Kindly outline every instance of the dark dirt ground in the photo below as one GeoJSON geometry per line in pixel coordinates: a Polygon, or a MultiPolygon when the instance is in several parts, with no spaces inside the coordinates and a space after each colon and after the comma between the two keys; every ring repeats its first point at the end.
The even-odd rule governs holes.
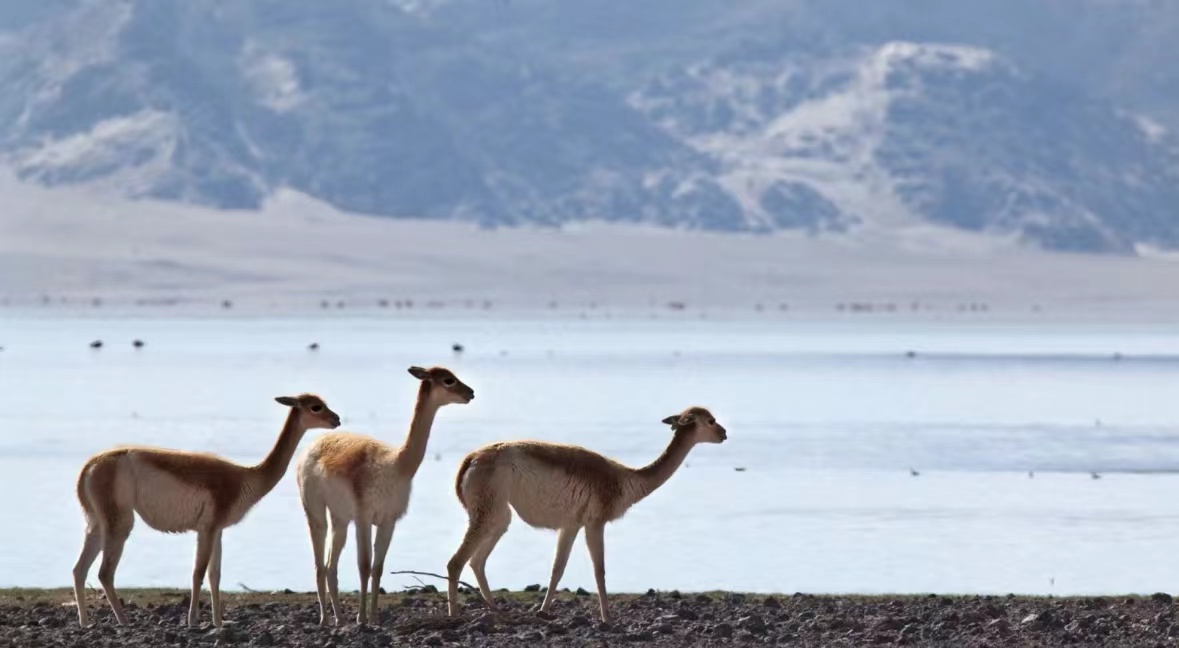
{"type": "MultiPolygon", "coordinates": [[[[464,592],[465,608],[462,618],[447,619],[444,594],[428,591],[397,593],[382,597],[382,625],[358,628],[352,616],[342,628],[320,628],[314,594],[284,592],[226,594],[226,628],[219,631],[209,626],[207,593],[202,628],[186,628],[187,593],[129,589],[121,592],[133,624],[119,628],[98,592],[91,592],[92,628],[78,628],[71,592],[64,590],[0,590],[0,648],[228,646],[286,646],[322,648],[412,646],[606,646],[632,644],[663,647],[783,645],[826,646],[1179,646],[1179,618],[1170,596],[1162,594],[1145,597],[1048,598],[953,596],[875,596],[747,595],[728,593],[686,594],[652,591],[644,595],[611,595],[613,623],[604,627],[597,622],[597,596],[564,592],[553,609],[555,619],[541,619],[533,612],[542,595],[535,592],[499,592],[502,611],[488,615],[476,595],[464,592]]],[[[344,605],[355,615],[355,596],[345,594],[344,605]]]]}

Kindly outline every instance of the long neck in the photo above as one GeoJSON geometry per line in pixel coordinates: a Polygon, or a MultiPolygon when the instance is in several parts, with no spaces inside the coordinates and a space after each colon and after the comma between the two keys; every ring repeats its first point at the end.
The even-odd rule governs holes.
{"type": "Polygon", "coordinates": [[[689,433],[675,433],[669,445],[657,459],[648,465],[634,471],[636,481],[635,502],[639,501],[664,484],[681,465],[695,443],[689,433]]]}
{"type": "Polygon", "coordinates": [[[420,466],[424,458],[430,433],[438,407],[429,401],[430,386],[428,382],[423,382],[420,388],[408,434],[404,443],[398,455],[399,470],[404,474],[414,475],[420,466]]]}
{"type": "Polygon", "coordinates": [[[255,488],[251,489],[253,495],[260,499],[270,491],[281,479],[285,473],[299,443],[306,431],[304,427],[300,425],[298,411],[292,408],[281,432],[273,448],[263,461],[255,466],[251,470],[256,477],[255,488]]]}

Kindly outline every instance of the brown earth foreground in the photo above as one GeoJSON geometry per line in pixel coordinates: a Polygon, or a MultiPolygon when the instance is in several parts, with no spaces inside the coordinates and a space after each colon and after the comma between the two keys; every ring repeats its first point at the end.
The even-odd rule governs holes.
{"type": "MultiPolygon", "coordinates": [[[[202,628],[186,628],[187,593],[154,590],[126,590],[123,594],[132,623],[129,627],[116,626],[106,604],[93,592],[90,602],[96,624],[86,629],[78,628],[71,594],[64,590],[0,590],[0,648],[78,647],[281,646],[325,648],[411,646],[593,646],[635,644],[659,647],[753,645],[843,646],[897,645],[916,646],[1179,646],[1179,621],[1171,596],[1067,598],[948,596],[874,596],[748,595],[728,593],[684,594],[669,592],[611,596],[613,623],[606,627],[596,622],[596,597],[579,592],[562,594],[551,619],[542,619],[533,611],[541,598],[537,592],[500,593],[503,609],[495,615],[487,614],[477,596],[465,592],[466,609],[461,619],[446,618],[444,595],[428,590],[384,596],[382,625],[358,628],[352,620],[341,628],[320,628],[314,595],[288,592],[226,594],[226,628],[219,631],[208,625],[207,597],[202,628]]],[[[355,595],[345,597],[345,606],[354,613],[355,595]]]]}

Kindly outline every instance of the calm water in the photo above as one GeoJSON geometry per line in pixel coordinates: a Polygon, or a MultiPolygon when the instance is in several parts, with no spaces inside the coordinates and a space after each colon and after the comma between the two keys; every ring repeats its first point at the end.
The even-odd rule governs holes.
{"type": "MultiPolygon", "coordinates": [[[[1175,590],[1179,582],[1179,427],[1179,329],[867,324],[673,322],[421,321],[322,318],[253,320],[43,319],[10,316],[0,322],[0,484],[6,516],[0,528],[0,586],[65,586],[81,539],[83,522],[73,493],[76,470],[90,453],[124,442],[213,451],[243,462],[255,462],[269,449],[286,413],[271,397],[301,391],[318,391],[345,419],[345,428],[400,443],[418,384],[404,370],[411,364],[446,364],[477,390],[477,401],[441,411],[407,516],[395,532],[388,568],[441,572],[466,523],[452,490],[453,471],[464,452],[486,442],[527,437],[581,443],[633,465],[652,460],[670,437],[658,420],[694,403],[708,405],[731,432],[728,444],[696,448],[682,472],[607,531],[608,581],[613,591],[736,589],[749,591],[1106,593],[1175,590]],[[100,352],[86,347],[95,337],[108,342],[100,352]],[[455,341],[467,345],[461,358],[449,351],[455,341]],[[130,348],[133,337],[148,342],[141,351],[130,348]]],[[[313,589],[311,552],[292,474],[225,538],[224,581],[227,587],[313,589]]],[[[119,570],[123,586],[187,586],[195,536],[165,536],[139,522],[119,570]]],[[[556,535],[515,521],[488,565],[493,587],[546,582],[556,535]]],[[[593,589],[589,560],[580,543],[562,584],[593,589]]],[[[357,587],[352,538],[341,568],[342,588],[357,587]]],[[[414,582],[393,576],[387,588],[414,582]]]]}

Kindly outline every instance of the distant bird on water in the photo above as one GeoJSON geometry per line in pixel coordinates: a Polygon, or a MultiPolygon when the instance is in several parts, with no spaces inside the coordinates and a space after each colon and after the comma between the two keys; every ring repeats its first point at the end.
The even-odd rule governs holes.
{"type": "Polygon", "coordinates": [[[1090,473],[1091,479],[1095,480],[1100,479],[1101,479],[1102,476],[1098,473],[1094,471],[1090,473]]]}
{"type": "Polygon", "coordinates": [[[103,347],[103,342],[100,340],[95,340],[90,343],[90,348],[95,349],[99,349],[103,347]]]}
{"type": "Polygon", "coordinates": [[[135,348],[142,348],[146,345],[145,344],[142,340],[138,339],[134,339],[131,345],[135,348]]]}
{"type": "Polygon", "coordinates": [[[921,475],[918,471],[911,467],[910,466],[909,471],[911,476],[914,477],[921,475]]]}
{"type": "Polygon", "coordinates": [[[319,345],[317,342],[313,342],[308,346],[308,350],[312,351],[316,351],[319,349],[319,345]]]}
{"type": "Polygon", "coordinates": [[[461,353],[465,350],[463,345],[458,343],[454,343],[453,345],[452,343],[452,351],[456,353],[461,353]]]}

